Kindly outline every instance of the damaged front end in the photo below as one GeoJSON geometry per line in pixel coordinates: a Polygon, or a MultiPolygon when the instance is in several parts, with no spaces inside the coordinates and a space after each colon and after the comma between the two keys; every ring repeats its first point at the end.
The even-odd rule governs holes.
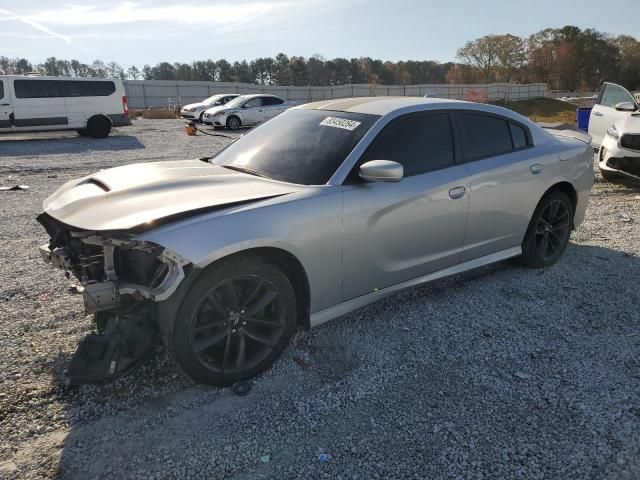
{"type": "Polygon", "coordinates": [[[43,225],[50,237],[50,242],[40,247],[41,255],[46,262],[75,276],[82,284],[86,312],[95,315],[97,331],[88,335],[79,345],[67,371],[70,383],[106,383],[128,373],[140,364],[152,351],[157,329],[157,303],[168,299],[175,291],[185,277],[185,269],[189,261],[161,246],[147,242],[135,240],[132,234],[120,232],[101,232],[76,229],[60,222],[44,212],[36,219],[43,225]]]}

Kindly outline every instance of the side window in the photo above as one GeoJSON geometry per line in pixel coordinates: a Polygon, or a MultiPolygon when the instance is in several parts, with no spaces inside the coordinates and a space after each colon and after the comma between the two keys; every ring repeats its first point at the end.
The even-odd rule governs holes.
{"type": "Polygon", "coordinates": [[[108,81],[65,81],[68,92],[68,96],[73,97],[104,96],[109,96],[116,91],[114,82],[108,81]]]}
{"type": "Polygon", "coordinates": [[[465,162],[487,157],[500,155],[512,151],[512,141],[508,123],[506,120],[498,117],[473,113],[460,113],[459,118],[463,151],[463,159],[465,162]]]}
{"type": "Polygon", "coordinates": [[[41,80],[14,80],[14,90],[17,98],[48,98],[63,97],[67,96],[66,87],[66,82],[58,80],[41,80]]]}
{"type": "Polygon", "coordinates": [[[598,103],[602,105],[614,108],[618,103],[627,102],[635,103],[634,99],[627,90],[617,85],[611,84],[606,84],[600,98],[598,103]]]}
{"type": "Polygon", "coordinates": [[[0,79],[0,98],[1,100],[4,96],[4,81],[0,79]]]}
{"type": "Polygon", "coordinates": [[[262,105],[262,98],[260,97],[256,97],[258,98],[254,98],[248,101],[244,104],[245,108],[251,108],[258,107],[262,105]]]}
{"type": "Polygon", "coordinates": [[[364,155],[361,163],[372,160],[391,160],[403,164],[405,177],[416,175],[450,166],[454,164],[454,154],[453,139],[448,113],[439,113],[406,118],[398,121],[385,129],[376,139],[372,145],[364,155]]]}
{"type": "Polygon", "coordinates": [[[284,102],[282,99],[273,97],[264,97],[263,100],[263,105],[267,106],[272,105],[279,105],[283,103],[284,102]]]}
{"type": "Polygon", "coordinates": [[[527,132],[524,127],[514,123],[510,123],[509,126],[510,126],[511,134],[513,145],[514,150],[517,150],[525,148],[530,145],[529,142],[527,132]]]}

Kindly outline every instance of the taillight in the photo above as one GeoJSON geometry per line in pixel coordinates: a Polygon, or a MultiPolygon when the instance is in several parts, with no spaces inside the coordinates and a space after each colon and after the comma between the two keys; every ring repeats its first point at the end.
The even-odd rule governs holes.
{"type": "Polygon", "coordinates": [[[127,101],[127,97],[126,96],[122,96],[122,100],[123,112],[124,116],[128,116],[129,114],[127,101]]]}

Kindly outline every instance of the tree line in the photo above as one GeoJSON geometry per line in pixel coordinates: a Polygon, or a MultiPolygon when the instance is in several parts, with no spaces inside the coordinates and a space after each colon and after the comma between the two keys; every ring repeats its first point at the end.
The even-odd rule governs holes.
{"type": "Polygon", "coordinates": [[[50,76],[93,77],[114,77],[124,79],[177,80],[235,82],[289,86],[321,86],[357,83],[388,85],[482,83],[499,82],[522,83],[547,83],[551,89],[593,91],[604,80],[620,83],[631,89],[640,89],[640,41],[629,35],[611,36],[593,29],[581,29],[572,25],[557,29],[546,29],[526,37],[511,35],[488,35],[466,43],[458,49],[455,62],[419,61],[410,60],[394,62],[366,57],[326,59],[317,54],[308,58],[280,53],[276,56],[231,62],[224,59],[194,61],[190,63],[164,62],[139,68],[135,65],[125,68],[115,62],[95,61],[91,64],[49,57],[43,63],[34,65],[26,59],[0,56],[0,72],[7,74],[19,74],[35,72],[50,76]]]}

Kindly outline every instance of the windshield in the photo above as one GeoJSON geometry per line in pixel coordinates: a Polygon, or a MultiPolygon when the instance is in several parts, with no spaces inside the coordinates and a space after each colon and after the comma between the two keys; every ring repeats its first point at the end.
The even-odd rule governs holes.
{"type": "Polygon", "coordinates": [[[326,184],[351,151],[380,116],[355,113],[300,109],[287,111],[270,120],[242,137],[217,154],[212,160],[213,164],[244,171],[269,178],[292,183],[308,185],[319,185],[326,184]]]}
{"type": "Polygon", "coordinates": [[[212,96],[203,101],[202,103],[210,105],[213,105],[216,101],[220,100],[223,96],[224,95],[216,95],[212,96]]]}
{"type": "Polygon", "coordinates": [[[225,106],[233,108],[235,108],[239,107],[243,105],[247,99],[245,96],[241,96],[235,98],[228,102],[225,106]]]}

